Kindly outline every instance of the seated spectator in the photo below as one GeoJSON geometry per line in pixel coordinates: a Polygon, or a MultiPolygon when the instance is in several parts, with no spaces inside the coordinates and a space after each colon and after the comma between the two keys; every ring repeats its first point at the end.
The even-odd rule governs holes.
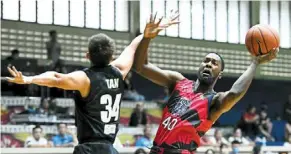
{"type": "Polygon", "coordinates": [[[49,113],[49,107],[50,103],[49,105],[49,99],[47,98],[43,98],[41,101],[40,107],[38,109],[37,113],[39,114],[43,114],[48,115],[49,113]]]}
{"type": "Polygon", "coordinates": [[[229,143],[223,136],[221,130],[217,129],[216,128],[214,135],[215,136],[210,137],[209,141],[210,140],[212,142],[214,146],[221,146],[222,144],[225,145],[229,145],[229,143]]]}
{"type": "Polygon", "coordinates": [[[62,123],[58,125],[58,128],[59,134],[53,137],[52,140],[53,143],[55,147],[73,147],[77,144],[77,140],[75,136],[75,135],[68,131],[67,126],[66,124],[62,123]]]}
{"type": "Polygon", "coordinates": [[[135,89],[131,81],[132,75],[132,74],[133,73],[129,72],[124,81],[124,94],[123,98],[124,100],[137,101],[143,101],[145,100],[144,96],[138,93],[135,89]]]}
{"type": "Polygon", "coordinates": [[[39,126],[35,126],[32,130],[32,136],[28,137],[25,142],[25,147],[32,148],[48,147],[48,143],[47,139],[43,138],[42,135],[42,128],[39,126]]]}
{"type": "Polygon", "coordinates": [[[247,145],[250,144],[250,140],[249,142],[244,136],[243,138],[241,130],[240,128],[236,128],[234,131],[234,132],[233,136],[229,137],[228,141],[230,142],[228,143],[234,143],[232,142],[236,143],[237,142],[233,142],[236,141],[241,144],[247,145]]]}
{"type": "Polygon", "coordinates": [[[145,150],[141,148],[139,149],[137,149],[134,154],[147,154],[145,150]]]}
{"type": "Polygon", "coordinates": [[[247,110],[243,115],[241,123],[238,127],[242,129],[246,136],[253,137],[255,137],[257,133],[257,127],[259,126],[257,126],[259,118],[259,117],[256,112],[256,108],[254,106],[250,105],[247,110]]]}
{"type": "Polygon", "coordinates": [[[239,154],[239,148],[241,143],[239,141],[235,140],[231,142],[232,148],[232,152],[231,150],[230,154],[239,154]]]}
{"type": "Polygon", "coordinates": [[[151,128],[148,126],[147,125],[144,129],[144,134],[143,136],[138,138],[135,144],[135,146],[140,147],[151,147],[153,142],[151,138],[151,128]]]}
{"type": "Polygon", "coordinates": [[[215,151],[211,149],[207,149],[209,150],[206,150],[205,154],[215,154],[215,151]]]}
{"type": "Polygon", "coordinates": [[[15,49],[11,51],[11,56],[8,56],[6,59],[6,60],[11,61],[15,60],[19,58],[19,50],[15,49]]]}
{"type": "Polygon", "coordinates": [[[164,94],[161,96],[159,100],[157,100],[158,103],[162,103],[163,104],[167,102],[170,96],[169,89],[168,88],[164,88],[164,94]]]}
{"type": "Polygon", "coordinates": [[[272,124],[270,119],[267,115],[267,112],[264,110],[263,109],[260,113],[259,125],[258,126],[260,134],[259,133],[258,138],[264,138],[269,141],[275,141],[273,137],[271,135],[272,128],[272,124]]]}
{"type": "Polygon", "coordinates": [[[146,125],[147,123],[147,114],[143,107],[143,104],[142,103],[138,103],[137,102],[136,107],[132,113],[130,118],[129,125],[130,126],[137,127],[135,126],[142,125],[146,125]]]}
{"type": "Polygon", "coordinates": [[[203,135],[200,139],[200,144],[203,146],[211,146],[215,143],[211,142],[211,141],[209,137],[204,135],[204,137],[203,135]]]}

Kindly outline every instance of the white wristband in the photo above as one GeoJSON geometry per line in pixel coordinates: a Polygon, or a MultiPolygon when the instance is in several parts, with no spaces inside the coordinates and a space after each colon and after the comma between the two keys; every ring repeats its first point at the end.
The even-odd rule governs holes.
{"type": "Polygon", "coordinates": [[[24,79],[24,83],[27,84],[31,84],[33,79],[33,77],[25,77],[24,79]]]}

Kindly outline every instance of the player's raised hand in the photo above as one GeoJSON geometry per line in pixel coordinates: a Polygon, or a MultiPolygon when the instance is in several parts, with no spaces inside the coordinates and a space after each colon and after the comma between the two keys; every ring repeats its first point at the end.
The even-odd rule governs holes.
{"type": "Polygon", "coordinates": [[[274,48],[269,52],[268,53],[268,54],[263,55],[255,57],[255,61],[256,59],[259,64],[263,64],[269,62],[277,57],[278,51],[279,53],[279,48],[274,48]]]}
{"type": "Polygon", "coordinates": [[[7,68],[9,72],[13,77],[6,77],[6,79],[9,83],[10,82],[18,84],[30,84],[27,82],[29,82],[26,78],[28,77],[23,76],[21,72],[20,71],[16,71],[18,70],[13,66],[10,68],[11,67],[7,67],[7,68]]]}
{"type": "Polygon", "coordinates": [[[163,19],[163,17],[156,21],[157,13],[155,13],[154,17],[151,13],[149,21],[146,25],[144,32],[144,36],[145,38],[149,38],[151,39],[156,37],[160,31],[161,31],[167,28],[172,25],[178,24],[179,22],[177,20],[179,16],[178,12],[176,11],[175,13],[172,9],[169,17],[165,23],[161,24],[161,22],[163,19]]]}

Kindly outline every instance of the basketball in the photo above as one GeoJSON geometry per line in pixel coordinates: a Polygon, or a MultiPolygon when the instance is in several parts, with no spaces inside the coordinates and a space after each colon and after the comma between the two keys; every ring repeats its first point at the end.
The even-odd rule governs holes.
{"type": "Polygon", "coordinates": [[[262,55],[266,54],[274,48],[278,48],[280,44],[280,40],[279,35],[277,31],[271,27],[267,25],[259,25],[261,24],[253,26],[251,29],[249,29],[246,35],[245,42],[247,48],[251,55],[256,56],[262,55]]]}

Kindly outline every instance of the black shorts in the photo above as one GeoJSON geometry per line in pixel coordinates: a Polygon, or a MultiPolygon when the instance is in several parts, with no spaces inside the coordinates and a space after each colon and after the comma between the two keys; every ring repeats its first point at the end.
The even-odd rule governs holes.
{"type": "Polygon", "coordinates": [[[77,145],[74,149],[74,150],[73,154],[118,154],[118,151],[114,148],[112,144],[101,143],[97,143],[94,142],[90,143],[85,143],[77,145]]]}

